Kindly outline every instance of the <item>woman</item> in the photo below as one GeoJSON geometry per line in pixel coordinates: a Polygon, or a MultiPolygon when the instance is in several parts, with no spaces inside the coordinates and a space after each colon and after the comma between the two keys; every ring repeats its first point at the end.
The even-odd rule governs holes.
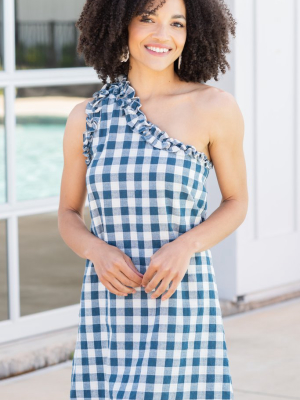
{"type": "Polygon", "coordinates": [[[203,83],[213,77],[217,80],[218,70],[225,72],[229,33],[235,35],[235,21],[222,0],[109,1],[88,0],[77,23],[81,33],[78,50],[84,53],[87,64],[93,66],[105,84],[92,97],[75,106],[68,118],[64,138],[64,164],[59,211],[59,229],[64,240],[73,251],[86,260],[81,296],[78,333],[72,368],[70,399],[136,399],[140,400],[187,399],[234,399],[222,318],[210,248],[232,233],[244,220],[247,210],[246,170],[243,152],[244,123],[238,105],[231,94],[203,83]],[[206,179],[214,167],[222,195],[221,206],[206,219],[207,202],[206,179]],[[89,231],[84,223],[83,212],[87,194],[92,221],[89,231]]]}

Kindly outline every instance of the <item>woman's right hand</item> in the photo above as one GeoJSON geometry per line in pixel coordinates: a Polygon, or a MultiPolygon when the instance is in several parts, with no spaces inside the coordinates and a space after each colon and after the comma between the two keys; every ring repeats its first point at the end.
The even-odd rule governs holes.
{"type": "Polygon", "coordinates": [[[99,279],[108,290],[113,293],[118,295],[125,296],[129,293],[136,293],[135,287],[141,286],[143,275],[135,267],[130,257],[123,252],[118,248],[103,241],[100,246],[97,246],[91,259],[94,265],[94,267],[99,279]]]}

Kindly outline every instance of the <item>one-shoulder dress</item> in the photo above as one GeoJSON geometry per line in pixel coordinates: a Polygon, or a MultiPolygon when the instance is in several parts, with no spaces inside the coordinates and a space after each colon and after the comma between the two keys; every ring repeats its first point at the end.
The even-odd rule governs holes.
{"type": "MultiPolygon", "coordinates": [[[[171,297],[162,302],[161,296],[151,299],[152,292],[146,293],[143,287],[136,287],[136,293],[121,297],[109,291],[99,280],[92,261],[86,259],[81,294],[77,339],[72,364],[70,399],[85,400],[89,399],[98,400],[169,400],[234,399],[222,316],[210,249],[193,253],[184,277],[171,297]]],[[[151,256],[165,244],[174,240],[206,219],[207,207],[207,195],[206,182],[214,163],[193,146],[177,140],[148,120],[141,108],[141,103],[129,81],[127,75],[120,75],[115,81],[107,83],[93,94],[93,100],[86,105],[86,130],[83,134],[83,152],[87,166],[86,183],[91,219],[90,232],[107,243],[119,248],[132,259],[133,264],[143,274],[147,271],[151,256]]]]}

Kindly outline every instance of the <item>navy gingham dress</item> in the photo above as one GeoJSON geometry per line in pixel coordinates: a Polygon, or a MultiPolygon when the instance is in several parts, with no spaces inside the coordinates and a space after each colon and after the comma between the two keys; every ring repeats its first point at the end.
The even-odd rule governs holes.
{"type": "MultiPolygon", "coordinates": [[[[161,302],[161,297],[150,299],[152,292],[146,293],[143,287],[136,287],[136,293],[122,296],[111,293],[99,280],[92,262],[87,258],[82,285],[77,340],[72,365],[70,399],[86,400],[133,399],[141,400],[234,399],[221,311],[210,249],[193,254],[184,277],[171,297],[161,302]]],[[[141,110],[141,103],[126,75],[120,75],[116,81],[107,83],[95,93],[86,108],[86,131],[83,135],[83,149],[87,166],[86,181],[91,218],[90,232],[111,245],[116,246],[129,256],[138,270],[144,275],[151,257],[161,247],[206,220],[207,200],[206,181],[213,163],[194,147],[171,137],[148,120],[141,110]]]]}

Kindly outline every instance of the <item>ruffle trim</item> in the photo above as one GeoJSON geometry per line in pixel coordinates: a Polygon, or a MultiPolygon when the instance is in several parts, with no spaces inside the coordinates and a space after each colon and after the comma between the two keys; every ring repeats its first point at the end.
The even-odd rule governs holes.
{"type": "Polygon", "coordinates": [[[95,125],[92,118],[91,119],[91,114],[88,114],[86,119],[86,123],[87,129],[83,134],[83,155],[86,157],[85,162],[88,166],[90,164],[92,157],[92,145],[93,135],[96,129],[95,125]]]}
{"type": "Polygon", "coordinates": [[[99,128],[100,117],[96,117],[92,115],[100,110],[100,103],[102,98],[106,97],[109,93],[106,88],[109,84],[105,84],[100,90],[101,91],[96,91],[93,95],[93,100],[87,103],[85,111],[87,115],[86,120],[86,130],[83,134],[83,155],[86,157],[85,162],[88,166],[92,159],[92,143],[95,130],[96,132],[99,128]]]}
{"type": "Polygon", "coordinates": [[[92,107],[85,109],[88,115],[87,120],[88,129],[84,134],[84,154],[87,158],[86,163],[89,164],[91,160],[91,149],[93,134],[96,129],[98,129],[98,125],[92,117],[92,112],[99,112],[101,100],[105,97],[115,97],[117,104],[123,109],[128,124],[133,130],[138,132],[143,138],[147,142],[156,148],[166,150],[172,152],[177,152],[181,150],[186,154],[195,159],[201,164],[209,169],[213,169],[213,163],[207,157],[205,153],[199,151],[192,145],[187,145],[176,139],[170,137],[167,133],[151,122],[147,120],[146,116],[141,110],[142,105],[139,97],[135,96],[135,90],[131,85],[126,75],[121,75],[117,82],[109,83],[105,84],[101,89],[93,94],[93,101],[88,104],[92,107]]]}

